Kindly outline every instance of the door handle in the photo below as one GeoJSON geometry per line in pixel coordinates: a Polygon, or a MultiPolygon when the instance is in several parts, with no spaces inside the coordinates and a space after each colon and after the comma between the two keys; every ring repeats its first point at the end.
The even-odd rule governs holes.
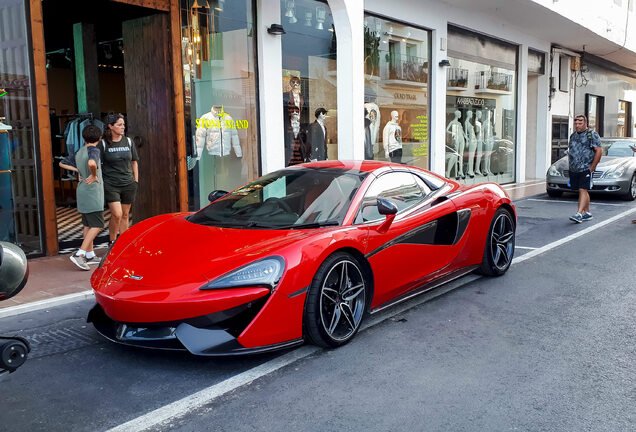
{"type": "Polygon", "coordinates": [[[5,173],[10,173],[13,171],[9,170],[0,170],[0,174],[5,173]]]}

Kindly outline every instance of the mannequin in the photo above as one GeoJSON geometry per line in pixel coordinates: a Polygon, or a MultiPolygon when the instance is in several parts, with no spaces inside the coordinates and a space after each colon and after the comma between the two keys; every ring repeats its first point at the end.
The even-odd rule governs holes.
{"type": "Polygon", "coordinates": [[[197,154],[196,159],[200,160],[204,147],[210,155],[217,156],[229,156],[232,148],[237,157],[242,157],[242,153],[237,130],[233,128],[226,128],[226,121],[233,121],[232,117],[225,113],[222,106],[212,106],[210,112],[201,115],[201,126],[196,129],[196,146],[197,154]],[[204,121],[209,119],[209,122],[204,121]]]}
{"type": "Polygon", "coordinates": [[[494,141],[493,133],[493,129],[491,121],[491,111],[486,109],[486,116],[485,121],[483,127],[483,161],[484,161],[482,173],[484,175],[492,175],[490,164],[494,141]]]}
{"type": "Polygon", "coordinates": [[[402,147],[401,128],[398,123],[399,115],[397,111],[391,111],[391,121],[387,122],[383,130],[383,145],[385,154],[385,158],[389,159],[390,157],[391,162],[402,163],[402,147]]]}
{"type": "Polygon", "coordinates": [[[310,149],[310,159],[314,161],[319,160],[327,160],[327,130],[325,124],[324,124],[327,112],[326,108],[319,108],[315,110],[315,120],[309,127],[307,137],[307,145],[306,147],[310,149]]]}
{"type": "Polygon", "coordinates": [[[365,103],[364,105],[368,113],[365,117],[370,121],[369,128],[371,136],[370,138],[373,146],[373,150],[374,154],[378,151],[378,140],[380,124],[380,114],[379,107],[374,103],[365,103]]]}
{"type": "Polygon", "coordinates": [[[302,123],[304,108],[304,103],[300,89],[300,78],[295,76],[290,78],[289,84],[290,90],[283,93],[283,108],[285,112],[284,119],[287,123],[291,117],[291,113],[287,112],[294,106],[298,108],[299,112],[299,116],[302,123]]]}
{"type": "MultiPolygon", "coordinates": [[[[476,154],[477,154],[474,167],[474,173],[477,175],[483,175],[480,169],[480,165],[482,156],[483,142],[483,129],[481,120],[482,118],[482,110],[477,110],[474,125],[475,125],[476,143],[476,154]]],[[[472,160],[472,156],[470,156],[470,160],[472,160]]]]}
{"type": "Polygon", "coordinates": [[[467,173],[469,177],[474,178],[474,173],[473,169],[474,163],[474,155],[477,143],[475,132],[475,130],[470,120],[473,116],[473,112],[469,110],[466,114],[467,114],[467,118],[464,122],[464,128],[466,135],[466,140],[468,144],[468,162],[467,173]]]}
{"type": "Polygon", "coordinates": [[[364,112],[364,122],[365,126],[364,129],[365,135],[364,133],[365,139],[365,153],[364,160],[374,160],[374,153],[373,144],[371,136],[371,128],[370,130],[371,121],[368,117],[368,111],[365,107],[364,112]]]}
{"type": "MultiPolygon", "coordinates": [[[[460,121],[458,120],[461,116],[461,111],[457,110],[454,113],[454,118],[448,125],[445,131],[451,135],[451,148],[449,149],[455,158],[455,161],[448,165],[452,168],[453,165],[457,164],[456,179],[465,178],[463,171],[463,164],[462,162],[466,139],[466,136],[460,121]]],[[[447,178],[450,173],[450,168],[447,168],[447,178]]],[[[447,154],[447,161],[449,160],[449,156],[447,154]]]]}
{"type": "Polygon", "coordinates": [[[291,165],[299,164],[307,161],[308,159],[303,135],[301,131],[300,122],[300,111],[296,106],[290,108],[290,118],[288,128],[285,137],[285,150],[286,166],[291,165]]]}

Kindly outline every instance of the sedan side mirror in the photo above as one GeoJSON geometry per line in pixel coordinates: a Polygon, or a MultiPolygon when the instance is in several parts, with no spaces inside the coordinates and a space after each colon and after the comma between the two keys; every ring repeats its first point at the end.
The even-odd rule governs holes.
{"type": "Polygon", "coordinates": [[[219,190],[214,190],[208,195],[208,199],[210,203],[215,201],[221,197],[229,193],[227,191],[219,190]]]}

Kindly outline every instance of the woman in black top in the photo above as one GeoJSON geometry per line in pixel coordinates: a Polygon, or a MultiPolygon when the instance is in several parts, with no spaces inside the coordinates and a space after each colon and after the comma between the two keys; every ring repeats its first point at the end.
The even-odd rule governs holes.
{"type": "Polygon", "coordinates": [[[98,146],[101,152],[102,172],[104,183],[104,192],[105,200],[109,207],[111,213],[109,228],[110,244],[116,239],[117,235],[127,230],[129,226],[129,217],[130,209],[136,195],[138,179],[138,162],[139,158],[134,144],[131,139],[124,135],[125,129],[124,117],[120,114],[110,114],[106,115],[103,140],[98,146]]]}

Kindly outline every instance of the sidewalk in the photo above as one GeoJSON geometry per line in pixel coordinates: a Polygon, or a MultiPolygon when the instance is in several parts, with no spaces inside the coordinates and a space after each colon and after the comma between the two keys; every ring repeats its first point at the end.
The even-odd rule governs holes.
{"type": "MultiPolygon", "coordinates": [[[[97,265],[91,265],[91,271],[81,271],[70,260],[68,254],[49,257],[38,258],[29,260],[29,278],[26,286],[18,295],[8,300],[0,302],[0,310],[33,302],[56,298],[65,295],[90,291],[90,277],[97,265]]],[[[513,201],[545,192],[545,180],[532,180],[524,183],[514,184],[503,186],[513,201]]],[[[106,251],[101,249],[96,251],[98,255],[97,262],[106,251]]]]}

